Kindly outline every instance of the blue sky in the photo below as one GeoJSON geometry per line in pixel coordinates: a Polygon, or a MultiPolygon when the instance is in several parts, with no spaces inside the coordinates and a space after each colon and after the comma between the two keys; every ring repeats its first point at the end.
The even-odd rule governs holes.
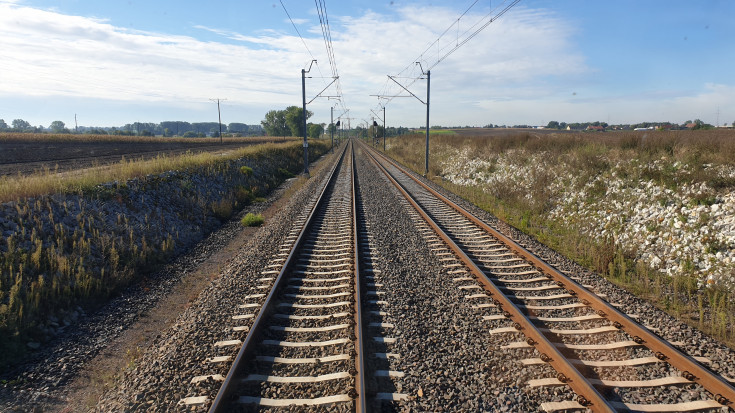
{"type": "MultiPolygon", "coordinates": [[[[385,76],[390,75],[419,76],[413,62],[418,58],[426,66],[432,66],[431,125],[545,124],[549,121],[631,123],[646,121],[682,122],[699,118],[714,125],[735,122],[735,46],[735,1],[621,0],[614,2],[578,0],[524,0],[443,61],[435,63],[442,54],[433,48],[420,55],[447,28],[454,24],[441,39],[439,50],[456,43],[470,26],[509,2],[480,0],[461,20],[456,20],[473,1],[386,1],[344,0],[326,2],[343,99],[342,104],[322,97],[309,105],[315,122],[328,122],[331,105],[339,115],[347,107],[353,124],[371,120],[371,110],[380,111],[375,94],[396,95],[400,89],[385,76]]],[[[312,59],[278,1],[186,1],[0,0],[0,117],[9,123],[17,117],[44,127],[59,119],[72,126],[77,113],[80,125],[107,126],[168,120],[216,121],[216,106],[209,98],[227,98],[222,107],[223,122],[260,123],[266,111],[301,104],[300,71],[312,59]]],[[[306,81],[309,99],[327,85],[331,74],[314,1],[282,0],[318,63],[306,81]]],[[[414,98],[394,98],[386,106],[388,125],[421,126],[425,120],[425,107],[414,98]]],[[[410,89],[423,99],[426,93],[424,80],[412,82],[410,89]]],[[[337,94],[332,86],[324,94],[337,94]]]]}

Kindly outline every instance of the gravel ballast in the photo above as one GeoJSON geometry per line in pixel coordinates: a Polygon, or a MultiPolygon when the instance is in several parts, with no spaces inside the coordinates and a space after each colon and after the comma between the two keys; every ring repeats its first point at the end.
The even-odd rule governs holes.
{"type": "MultiPolygon", "coordinates": [[[[477,308],[478,303],[489,303],[488,298],[468,298],[479,291],[458,288],[470,285],[470,281],[456,282],[464,276],[449,264],[451,258],[412,208],[382,175],[363,150],[356,147],[360,209],[365,213],[363,227],[366,233],[362,267],[371,269],[370,289],[378,291],[378,300],[369,310],[379,311],[368,317],[369,323],[385,323],[384,327],[371,330],[368,361],[373,377],[368,384],[371,393],[396,393],[407,396],[404,401],[374,402],[381,411],[508,411],[540,411],[541,402],[568,400],[573,396],[566,387],[528,389],[527,380],[556,375],[548,366],[524,366],[519,359],[540,356],[534,349],[501,349],[504,345],[524,339],[520,334],[489,334],[489,328],[500,326],[481,319],[483,315],[495,314],[493,308],[477,308]],[[373,353],[394,353],[399,356],[377,359],[373,353]],[[377,370],[401,373],[377,378],[377,370]]],[[[212,363],[207,360],[214,356],[234,356],[240,346],[215,347],[215,343],[225,340],[244,340],[248,331],[232,332],[232,318],[245,295],[255,293],[262,272],[276,261],[275,255],[297,228],[322,185],[330,165],[314,175],[283,209],[242,246],[234,259],[226,264],[220,274],[179,317],[174,326],[160,334],[148,351],[136,359],[118,385],[105,394],[96,407],[97,411],[182,411],[181,399],[205,395],[210,399],[215,395],[221,382],[211,378],[192,385],[193,377],[227,373],[229,363],[212,363]]],[[[663,338],[682,343],[680,348],[694,356],[703,356],[712,359],[711,370],[729,377],[735,377],[735,352],[576,264],[456,196],[428,182],[435,189],[561,270],[592,286],[625,313],[640,315],[640,323],[660,330],[663,338]]],[[[57,364],[51,368],[34,372],[46,381],[30,378],[21,400],[49,398],[48,387],[57,364]]],[[[127,317],[122,302],[119,311],[106,315],[113,327],[104,331],[112,335],[127,317]]],[[[626,396],[643,400],[662,395],[653,390],[626,396]]],[[[104,334],[79,332],[78,343],[86,337],[105,341],[104,334]]],[[[19,411],[21,404],[0,404],[0,410],[19,411]]],[[[206,402],[185,409],[203,411],[210,405],[206,402]]],[[[138,296],[130,296],[127,302],[133,302],[138,296]]]]}

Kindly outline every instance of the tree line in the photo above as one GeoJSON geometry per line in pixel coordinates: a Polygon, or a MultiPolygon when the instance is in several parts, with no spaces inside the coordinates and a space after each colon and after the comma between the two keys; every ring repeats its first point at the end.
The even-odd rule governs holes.
{"type": "MultiPolygon", "coordinates": [[[[95,127],[81,126],[77,128],[70,128],[62,121],[58,120],[54,121],[46,128],[42,126],[33,126],[28,122],[22,119],[14,119],[9,126],[4,120],[0,118],[0,131],[9,132],[42,133],[48,132],[58,134],[77,133],[107,135],[138,136],[158,136],[171,137],[175,136],[194,137],[219,136],[219,122],[196,122],[192,123],[184,121],[165,121],[158,123],[151,123],[139,122],[129,123],[119,127],[95,127]]],[[[222,132],[238,136],[263,136],[263,129],[261,125],[252,125],[234,122],[227,124],[222,124],[222,132]]]]}
{"type": "MultiPolygon", "coordinates": [[[[272,110],[266,113],[265,118],[261,124],[266,134],[270,136],[294,136],[299,137],[304,136],[304,116],[303,109],[297,106],[290,106],[283,110],[272,110]]],[[[306,126],[307,136],[311,138],[319,138],[324,132],[325,124],[317,124],[308,122],[306,126]]],[[[306,117],[307,121],[313,114],[313,112],[306,110],[306,117]]]]}

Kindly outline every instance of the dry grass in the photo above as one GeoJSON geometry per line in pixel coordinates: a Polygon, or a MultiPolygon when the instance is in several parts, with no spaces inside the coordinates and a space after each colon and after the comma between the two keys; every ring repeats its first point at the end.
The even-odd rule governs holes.
{"type": "Polygon", "coordinates": [[[118,181],[123,182],[133,178],[158,174],[172,170],[184,170],[194,168],[210,166],[223,161],[241,158],[249,155],[253,155],[269,148],[275,149],[299,146],[299,142],[288,142],[247,146],[221,154],[216,154],[207,152],[195,154],[189,153],[176,156],[161,155],[149,160],[123,160],[119,163],[93,168],[72,173],[58,173],[48,169],[42,172],[26,175],[0,177],[0,202],[5,202],[54,193],[68,193],[81,192],[103,183],[118,181]]]}
{"type": "MultiPolygon", "coordinates": [[[[696,277],[685,275],[671,277],[649,268],[635,259],[635,251],[626,251],[609,239],[599,241],[583,234],[580,228],[549,220],[546,213],[549,180],[540,175],[532,177],[529,191],[508,187],[490,189],[481,184],[456,185],[442,178],[442,163],[462,148],[467,148],[474,158],[495,159],[500,154],[520,157],[512,162],[520,165],[531,154],[543,153],[545,157],[562,160],[580,176],[589,177],[607,174],[615,167],[618,174],[627,172],[616,165],[635,159],[640,166],[665,158],[668,165],[676,162],[687,165],[687,174],[682,176],[681,170],[648,168],[627,177],[633,180],[650,180],[669,188],[686,183],[706,182],[714,190],[735,190],[735,179],[722,177],[706,165],[721,166],[735,166],[735,130],[712,130],[708,131],[631,132],[558,134],[541,135],[523,134],[504,136],[431,136],[429,177],[437,183],[530,235],[564,255],[593,270],[640,296],[649,299],[668,312],[727,342],[735,343],[735,292],[719,287],[702,289],[697,286],[696,277]]],[[[424,173],[424,135],[411,135],[390,139],[388,154],[418,173],[424,173]]]]}

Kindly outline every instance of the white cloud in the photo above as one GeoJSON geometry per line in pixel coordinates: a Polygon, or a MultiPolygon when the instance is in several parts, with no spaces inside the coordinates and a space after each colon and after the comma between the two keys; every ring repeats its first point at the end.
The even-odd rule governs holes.
{"type": "Polygon", "coordinates": [[[24,7],[1,4],[0,9],[0,36],[3,40],[3,58],[0,65],[3,80],[0,84],[0,93],[7,95],[56,96],[60,95],[105,99],[140,101],[204,101],[213,93],[232,92],[231,100],[248,100],[279,101],[279,94],[288,92],[290,88],[284,82],[285,74],[278,68],[298,66],[302,63],[293,57],[293,53],[276,53],[272,50],[252,49],[242,46],[200,41],[191,37],[136,31],[119,28],[98,20],[24,7]]]}
{"type": "MultiPolygon", "coordinates": [[[[192,37],[131,30],[114,26],[104,19],[73,16],[23,6],[20,0],[0,0],[0,37],[3,43],[0,64],[0,104],[19,96],[83,98],[146,104],[168,108],[208,104],[211,97],[226,97],[228,105],[246,107],[254,113],[301,103],[300,70],[312,59],[289,24],[287,33],[278,28],[255,33],[239,33],[198,25],[194,27],[223,37],[227,42],[205,41],[192,37]]],[[[709,122],[707,113],[698,114],[691,111],[721,108],[722,115],[735,112],[732,101],[733,85],[707,85],[698,93],[676,90],[656,91],[634,96],[608,96],[588,90],[594,70],[574,45],[575,27],[550,11],[516,7],[432,69],[432,124],[455,125],[495,123],[545,123],[551,120],[569,121],[608,120],[619,122],[657,119],[676,121],[697,117],[709,122]]],[[[388,80],[386,74],[419,75],[413,62],[419,58],[426,68],[453,47],[483,14],[469,14],[460,21],[458,32],[450,30],[439,45],[433,45],[424,56],[419,56],[455,18],[456,10],[430,6],[397,8],[396,15],[385,15],[369,11],[357,16],[330,15],[335,57],[346,102],[358,124],[378,102],[371,94],[396,94],[401,89],[388,80]]],[[[308,100],[329,82],[330,69],[317,19],[294,21],[307,27],[301,33],[318,62],[307,81],[308,100]]],[[[424,106],[411,97],[391,100],[387,110],[388,123],[421,126],[425,120],[424,106]]],[[[317,99],[310,106],[317,122],[328,121],[331,100],[317,99]]],[[[424,99],[425,81],[418,81],[410,89],[424,99]]],[[[120,123],[130,121],[122,113],[120,123]]]]}
{"type": "Polygon", "coordinates": [[[283,21],[285,22],[283,23],[291,23],[291,20],[294,24],[298,25],[302,25],[310,22],[310,20],[308,19],[298,18],[294,18],[290,20],[287,19],[283,21]]]}

